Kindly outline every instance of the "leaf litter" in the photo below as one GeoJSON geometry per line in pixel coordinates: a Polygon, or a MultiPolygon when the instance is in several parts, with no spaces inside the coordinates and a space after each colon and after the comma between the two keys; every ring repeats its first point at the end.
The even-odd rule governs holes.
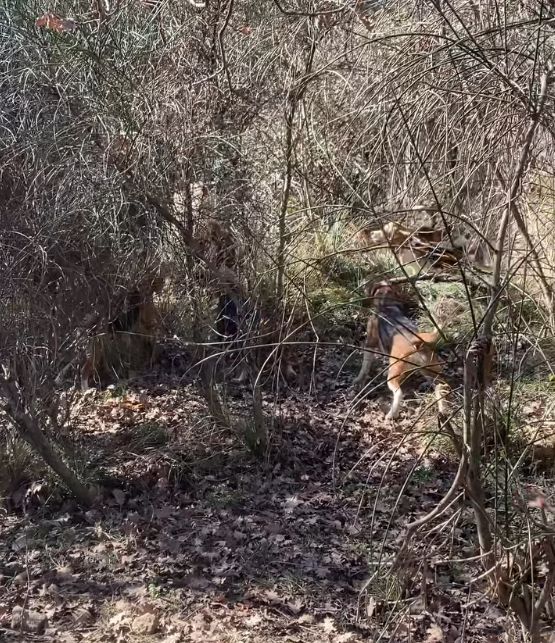
{"type": "MultiPolygon", "coordinates": [[[[317,397],[296,390],[289,398],[264,393],[270,431],[270,447],[266,456],[258,460],[249,453],[236,431],[213,427],[195,386],[168,379],[151,387],[138,381],[136,390],[108,400],[103,392],[82,398],[70,422],[75,451],[85,455],[88,467],[103,471],[104,499],[86,512],[70,502],[43,505],[25,514],[7,514],[0,523],[0,641],[21,640],[9,621],[22,604],[46,627],[44,633],[28,633],[28,641],[202,641],[267,643],[289,641],[341,643],[378,640],[405,641],[460,641],[463,630],[470,641],[488,640],[504,631],[506,617],[491,618],[480,587],[468,587],[439,547],[418,541],[406,569],[394,575],[390,568],[403,537],[406,523],[430,510],[449,486],[451,468],[442,461],[429,480],[405,483],[419,457],[420,447],[405,436],[418,410],[409,408],[399,425],[388,425],[374,400],[351,412],[346,377],[322,382],[317,397]],[[419,563],[425,556],[434,571],[423,580],[419,563]]],[[[232,416],[248,415],[244,396],[227,398],[232,416]]]]}

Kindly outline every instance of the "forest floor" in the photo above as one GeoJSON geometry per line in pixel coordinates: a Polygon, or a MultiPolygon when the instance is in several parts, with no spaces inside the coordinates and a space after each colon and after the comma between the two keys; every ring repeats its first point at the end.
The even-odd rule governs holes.
{"type": "MultiPolygon", "coordinates": [[[[338,374],[345,355],[332,353],[318,369],[317,392],[289,389],[276,396],[269,387],[264,396],[271,444],[261,457],[251,454],[236,431],[213,428],[194,382],[167,374],[80,396],[72,410],[65,441],[75,454],[75,463],[103,476],[104,500],[86,512],[68,501],[50,499],[48,482],[25,486],[26,510],[0,514],[0,641],[115,641],[188,641],[230,643],[399,641],[448,642],[508,641],[512,621],[486,597],[470,515],[465,505],[458,505],[433,534],[415,538],[401,564],[392,570],[392,563],[402,544],[407,523],[431,510],[448,490],[458,463],[453,456],[424,448],[422,401],[409,394],[401,420],[394,424],[383,419],[389,398],[384,386],[353,411],[349,393],[352,371],[338,374]],[[36,633],[22,632],[17,623],[17,605],[32,611],[36,633]]],[[[248,390],[235,390],[226,403],[234,416],[248,417],[248,390]]]]}

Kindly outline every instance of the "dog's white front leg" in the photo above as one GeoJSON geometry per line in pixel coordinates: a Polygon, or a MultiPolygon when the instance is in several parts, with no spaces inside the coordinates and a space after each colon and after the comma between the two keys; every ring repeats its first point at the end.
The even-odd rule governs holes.
{"type": "Polygon", "coordinates": [[[398,417],[403,398],[403,393],[400,387],[393,391],[393,399],[392,404],[390,410],[386,415],[386,419],[395,419],[398,417]]]}

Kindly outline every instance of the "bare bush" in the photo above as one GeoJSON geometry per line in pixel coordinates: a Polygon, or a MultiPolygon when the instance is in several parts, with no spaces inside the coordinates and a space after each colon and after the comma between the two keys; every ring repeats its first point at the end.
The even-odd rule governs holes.
{"type": "MultiPolygon", "coordinates": [[[[163,264],[169,267],[175,326],[166,330],[185,346],[213,420],[221,427],[234,428],[225,399],[229,373],[222,367],[228,354],[259,350],[264,341],[259,323],[249,327],[240,349],[215,336],[215,308],[222,293],[269,320],[269,353],[281,356],[284,344],[312,342],[311,366],[326,348],[320,332],[336,322],[334,292],[351,319],[361,299],[360,280],[385,276],[411,285],[422,308],[430,308],[422,282],[439,280],[432,261],[411,273],[401,244],[362,249],[355,240],[361,229],[382,230],[392,222],[441,231],[441,251],[457,249],[457,234],[484,259],[468,261],[455,252],[442,278],[461,284],[459,301],[443,301],[443,318],[464,316],[456,350],[466,356],[466,381],[459,382],[460,406],[437,430],[449,438],[461,464],[450,491],[431,513],[408,525],[408,535],[421,534],[423,544],[458,499],[469,503],[485,579],[494,598],[516,614],[529,635],[539,637],[541,619],[549,612],[554,577],[552,529],[543,507],[507,509],[522,491],[521,458],[511,453],[513,386],[524,375],[516,357],[524,342],[547,354],[554,330],[553,271],[554,34],[552,5],[538,2],[318,2],[219,2],[101,2],[58,6],[56,17],[37,6],[12,3],[2,10],[0,93],[0,258],[4,273],[0,289],[0,386],[10,420],[83,502],[91,501],[91,491],[68,467],[54,442],[66,419],[59,407],[59,385],[79,361],[91,329],[114,319],[130,290],[163,264]],[[499,401],[480,372],[492,345],[498,350],[498,376],[511,390],[499,401]],[[202,237],[215,221],[222,231],[216,253],[202,237]],[[496,440],[493,459],[483,453],[492,432],[496,440]]],[[[250,359],[254,446],[266,454],[274,424],[263,398],[263,364],[250,359]]],[[[281,392],[280,359],[274,360],[272,393],[281,392]]]]}

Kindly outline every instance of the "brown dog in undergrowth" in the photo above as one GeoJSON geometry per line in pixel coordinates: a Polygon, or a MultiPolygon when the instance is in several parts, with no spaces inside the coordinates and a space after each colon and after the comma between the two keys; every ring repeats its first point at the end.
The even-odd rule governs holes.
{"type": "Polygon", "coordinates": [[[154,361],[156,349],[156,336],[160,323],[160,317],[152,295],[161,290],[165,279],[160,276],[153,278],[145,279],[127,293],[120,307],[120,312],[106,323],[97,326],[94,330],[95,334],[89,337],[85,358],[80,370],[81,380],[81,389],[85,392],[89,387],[91,378],[99,378],[114,374],[119,376],[122,371],[150,364],[154,361]]]}
{"type": "Polygon", "coordinates": [[[394,420],[399,414],[403,398],[402,386],[411,374],[418,371],[436,380],[435,394],[440,413],[444,414],[446,410],[445,399],[445,383],[438,380],[444,368],[435,350],[441,336],[439,331],[427,332],[419,332],[413,320],[409,318],[407,301],[393,285],[385,281],[374,285],[369,294],[375,311],[368,320],[362,367],[353,384],[355,388],[360,390],[366,385],[375,353],[379,353],[389,356],[387,384],[393,395],[392,405],[386,417],[394,420]]]}

